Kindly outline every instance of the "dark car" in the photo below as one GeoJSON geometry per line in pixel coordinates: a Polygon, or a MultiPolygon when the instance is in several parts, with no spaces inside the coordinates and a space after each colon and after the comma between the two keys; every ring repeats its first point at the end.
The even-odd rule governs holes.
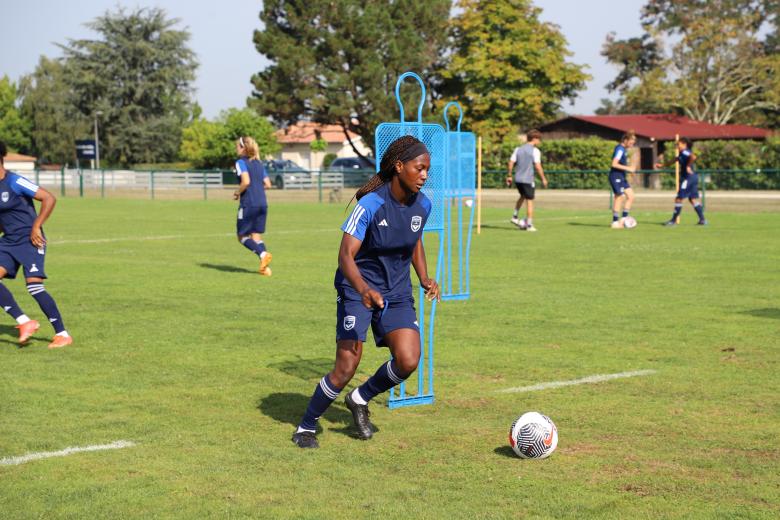
{"type": "Polygon", "coordinates": [[[311,182],[311,174],[295,163],[289,160],[272,159],[264,162],[265,168],[275,187],[281,189],[294,186],[297,187],[302,184],[306,184],[311,182]]]}
{"type": "Polygon", "coordinates": [[[327,169],[329,171],[343,172],[344,176],[344,187],[352,187],[361,186],[373,176],[376,168],[374,159],[362,157],[343,157],[335,159],[327,169]]]}

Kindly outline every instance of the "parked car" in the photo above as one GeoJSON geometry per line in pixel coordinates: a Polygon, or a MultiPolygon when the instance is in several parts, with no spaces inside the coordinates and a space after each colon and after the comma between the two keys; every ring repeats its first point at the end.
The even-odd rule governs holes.
{"type": "Polygon", "coordinates": [[[275,187],[282,190],[286,187],[302,187],[301,184],[311,184],[311,173],[307,171],[292,161],[288,160],[273,159],[264,162],[265,168],[275,187]]]}
{"type": "Polygon", "coordinates": [[[329,171],[343,172],[344,176],[344,187],[354,187],[361,186],[373,176],[376,168],[374,159],[362,157],[343,157],[335,159],[327,169],[329,171]]]}

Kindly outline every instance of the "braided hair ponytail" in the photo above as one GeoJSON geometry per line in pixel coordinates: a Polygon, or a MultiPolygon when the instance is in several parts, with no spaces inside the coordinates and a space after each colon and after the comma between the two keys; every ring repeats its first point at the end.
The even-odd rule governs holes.
{"type": "Polygon", "coordinates": [[[389,182],[396,173],[395,168],[396,163],[401,159],[405,152],[414,146],[422,142],[410,135],[405,135],[397,139],[390,144],[381,159],[379,172],[368,180],[369,181],[358,189],[353,198],[359,200],[367,194],[374,191],[387,182],[389,182]]]}

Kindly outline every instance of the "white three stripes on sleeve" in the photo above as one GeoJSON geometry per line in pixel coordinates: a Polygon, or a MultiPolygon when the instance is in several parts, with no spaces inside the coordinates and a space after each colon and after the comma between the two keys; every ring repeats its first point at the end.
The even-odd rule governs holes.
{"type": "Polygon", "coordinates": [[[16,182],[18,185],[31,191],[36,193],[39,188],[38,186],[31,182],[23,178],[18,178],[16,182]]]}
{"type": "Polygon", "coordinates": [[[357,204],[345,228],[345,232],[352,234],[356,231],[357,225],[360,219],[365,212],[365,208],[357,204]]]}

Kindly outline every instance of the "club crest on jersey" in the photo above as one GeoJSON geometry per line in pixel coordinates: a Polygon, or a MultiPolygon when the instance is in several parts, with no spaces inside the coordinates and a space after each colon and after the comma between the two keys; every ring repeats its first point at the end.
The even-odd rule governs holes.
{"type": "Polygon", "coordinates": [[[422,223],[422,217],[420,216],[413,216],[411,220],[411,231],[416,232],[420,230],[422,223]]]}
{"type": "Polygon", "coordinates": [[[0,197],[2,198],[2,202],[8,202],[9,198],[9,193],[7,192],[2,192],[2,194],[0,197]]]}
{"type": "Polygon", "coordinates": [[[356,320],[355,316],[349,315],[344,318],[343,322],[343,326],[344,330],[351,330],[355,327],[356,320]]]}

